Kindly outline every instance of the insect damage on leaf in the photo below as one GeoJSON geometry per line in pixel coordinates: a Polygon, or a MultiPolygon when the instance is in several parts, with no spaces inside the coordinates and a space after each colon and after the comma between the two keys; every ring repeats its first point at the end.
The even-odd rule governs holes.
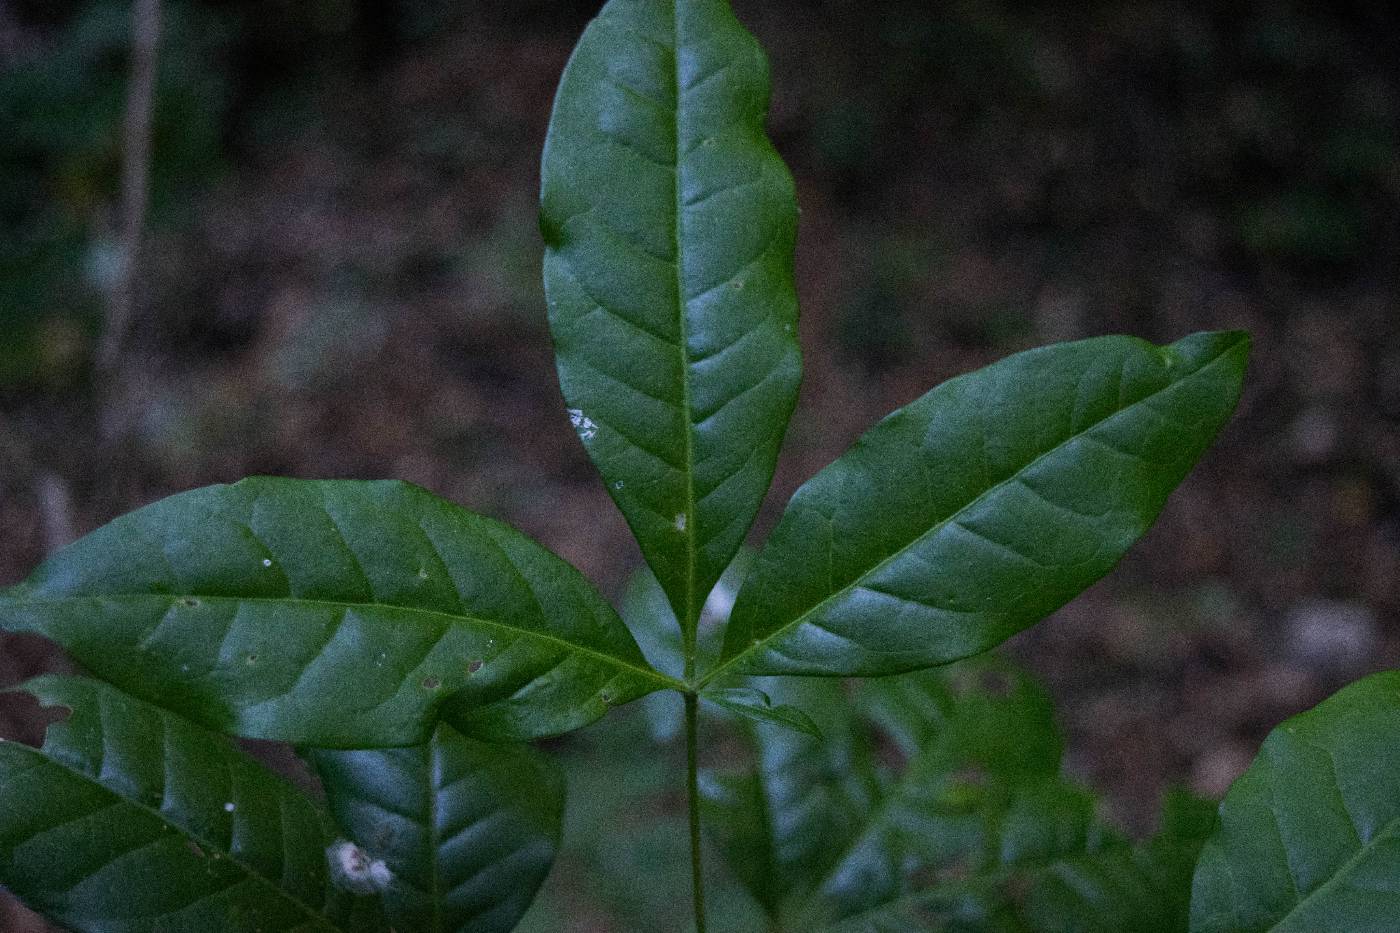
{"type": "Polygon", "coordinates": [[[393,881],[393,874],[383,860],[374,858],[364,849],[349,840],[339,839],[326,849],[326,855],[332,883],[343,890],[358,894],[375,894],[384,892],[393,881]]]}

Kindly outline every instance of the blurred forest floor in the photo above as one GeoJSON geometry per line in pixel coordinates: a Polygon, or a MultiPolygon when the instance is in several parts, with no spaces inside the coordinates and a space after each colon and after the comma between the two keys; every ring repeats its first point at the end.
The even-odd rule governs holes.
{"type": "MultiPolygon", "coordinates": [[[[1007,648],[1049,684],[1069,738],[1071,771],[1108,795],[1118,820],[1142,832],[1170,782],[1221,795],[1271,726],[1367,671],[1400,663],[1400,71],[1390,7],[1269,2],[1221,10],[1201,2],[1098,3],[1071,15],[1051,4],[736,0],[736,10],[770,51],[775,89],[770,131],[795,173],[802,211],[798,266],[806,366],[803,393],[756,542],[794,489],[882,415],[947,377],[1037,343],[1121,331],[1163,342],[1200,328],[1249,328],[1257,345],[1240,415],[1171,502],[1158,525],[1107,580],[1007,648]]],[[[570,429],[555,378],[539,282],[538,161],[554,85],[594,3],[168,0],[157,98],[153,203],[141,278],[141,310],[117,373],[98,377],[92,365],[113,270],[116,190],[128,33],[125,3],[0,1],[0,586],[20,580],[55,545],[174,490],[255,474],[406,479],[520,527],[564,555],[614,596],[641,558],[570,429]]],[[[57,663],[45,645],[8,637],[0,647],[0,677],[8,685],[57,663]]],[[[33,737],[35,725],[4,707],[0,733],[33,737]]]]}

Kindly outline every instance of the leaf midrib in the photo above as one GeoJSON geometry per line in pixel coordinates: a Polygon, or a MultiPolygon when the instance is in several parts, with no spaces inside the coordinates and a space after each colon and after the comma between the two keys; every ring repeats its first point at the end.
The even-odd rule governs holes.
{"type": "Polygon", "coordinates": [[[440,726],[429,740],[427,768],[424,778],[427,790],[429,809],[427,816],[428,854],[430,881],[430,896],[432,900],[431,917],[431,933],[442,933],[444,926],[441,868],[439,861],[439,853],[441,842],[438,825],[440,798],[443,787],[440,778],[445,765],[443,749],[438,737],[444,726],[440,726]]]}
{"type": "Polygon", "coordinates": [[[162,593],[112,593],[37,599],[11,595],[0,597],[0,606],[7,602],[20,605],[68,604],[91,600],[170,600],[190,599],[210,602],[263,603],[345,610],[355,609],[405,612],[446,619],[453,623],[487,626],[515,633],[519,636],[558,645],[568,650],[632,672],[672,689],[684,691],[686,687],[682,682],[652,669],[637,666],[613,655],[574,643],[554,635],[512,625],[502,621],[426,608],[371,601],[328,600],[297,597],[267,597],[212,595],[193,593],[166,594],[162,593]]]}
{"type": "Polygon", "coordinates": [[[826,596],[769,634],[751,642],[749,646],[711,670],[700,679],[698,687],[702,688],[727,670],[778,638],[796,628],[827,605],[859,586],[861,581],[878,572],[918,543],[953,523],[963,514],[984,500],[1016,481],[1040,463],[1100,427],[1144,405],[1152,399],[1203,374],[1239,347],[1242,341],[1237,337],[1192,371],[1089,425],[1045,451],[1004,479],[990,486],[893,552],[858,574],[849,582],[826,596]]]}
{"type": "MultiPolygon", "coordinates": [[[[101,789],[105,793],[127,805],[147,813],[188,839],[206,847],[239,868],[249,877],[274,891],[276,895],[297,907],[313,921],[330,930],[342,930],[326,917],[322,911],[307,904],[222,846],[175,822],[158,809],[153,808],[137,799],[125,796],[88,774],[47,753],[44,748],[37,748],[17,743],[6,743],[11,747],[21,748],[24,752],[65,771],[85,782],[101,789]]],[[[34,839],[40,832],[28,838],[34,839]]]]}
{"type": "Polygon", "coordinates": [[[682,167],[686,157],[681,144],[681,112],[685,96],[681,79],[680,58],[682,43],[680,20],[680,4],[685,0],[672,0],[672,74],[675,96],[672,126],[674,147],[673,186],[674,284],[678,326],[677,348],[681,365],[681,405],[685,417],[683,457],[686,495],[686,527],[684,533],[686,570],[683,613],[677,613],[682,629],[683,674],[687,682],[694,678],[698,616],[696,592],[696,542],[699,533],[695,491],[694,434],[695,427],[690,384],[691,363],[688,348],[688,304],[683,273],[684,240],[682,226],[685,207],[681,179],[682,167]]]}

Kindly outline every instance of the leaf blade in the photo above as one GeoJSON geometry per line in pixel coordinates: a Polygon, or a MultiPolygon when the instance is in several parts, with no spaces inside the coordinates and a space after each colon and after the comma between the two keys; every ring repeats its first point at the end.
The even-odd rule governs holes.
{"type": "Polygon", "coordinates": [[[153,923],[184,929],[348,930],[332,918],[336,900],[328,884],[324,849],[332,836],[330,820],[305,795],[214,734],[176,716],[85,678],[44,676],[21,687],[47,705],[68,706],[70,719],[49,727],[42,750],[7,741],[0,745],[0,770],[5,786],[4,806],[0,806],[0,879],[35,909],[75,929],[149,929],[153,923]],[[159,876],[159,885],[131,884],[131,877],[159,876]]]}
{"type": "Polygon", "coordinates": [[[560,82],[542,159],[541,224],[546,244],[544,279],[560,380],[575,427],[684,626],[690,627],[705,597],[741,544],[769,484],[800,376],[792,263],[796,209],[791,177],[763,131],[770,87],[764,55],[723,1],[612,0],[586,30],[560,82]]]}
{"type": "Polygon", "coordinates": [[[524,913],[551,866],[562,827],[564,792],[562,776],[540,755],[528,747],[490,744],[469,739],[446,725],[439,725],[428,745],[408,748],[342,751],[315,749],[306,750],[322,780],[336,821],[372,856],[383,859],[399,881],[382,896],[390,924],[428,933],[508,933],[524,913]]]}
{"type": "Polygon", "coordinates": [[[820,740],[823,734],[808,714],[799,707],[788,704],[774,704],[767,694],[754,688],[736,687],[722,689],[712,688],[700,693],[701,699],[732,713],[759,722],[780,726],[820,740]]]}
{"type": "Polygon", "coordinates": [[[699,774],[705,830],[745,888],[773,916],[779,915],[788,901],[802,894],[829,862],[831,846],[856,838],[879,806],[880,788],[871,746],[838,682],[784,678],[762,683],[778,702],[807,709],[824,725],[820,740],[782,726],[751,720],[741,721],[741,731],[754,760],[738,771],[707,769],[699,774]]]}
{"type": "Polygon", "coordinates": [[[1194,877],[1191,910],[1191,930],[1212,933],[1258,930],[1295,931],[1332,929],[1381,930],[1393,925],[1400,901],[1392,880],[1400,860],[1400,671],[1385,671],[1355,682],[1310,710],[1287,721],[1270,733],[1253,765],[1233,785],[1220,806],[1218,826],[1203,849],[1194,877]]]}
{"type": "Polygon", "coordinates": [[[796,493],[735,604],[720,663],[704,680],[729,673],[881,675],[941,664],[985,650],[1050,613],[1109,570],[1155,518],[1170,493],[1231,414],[1238,398],[1250,340],[1244,333],[1195,334],[1163,349],[1125,337],[1098,338],[1028,351],[947,382],[885,419],[796,493]]]}
{"type": "Polygon", "coordinates": [[[598,717],[609,706],[676,683],[651,669],[615,613],[574,569],[516,531],[404,483],[258,478],[172,496],[116,520],[48,559],[24,584],[0,597],[0,625],[50,636],[97,675],[140,697],[177,710],[211,728],[246,736],[328,746],[399,745],[423,740],[440,714],[468,731],[521,739],[566,730],[598,717]]]}

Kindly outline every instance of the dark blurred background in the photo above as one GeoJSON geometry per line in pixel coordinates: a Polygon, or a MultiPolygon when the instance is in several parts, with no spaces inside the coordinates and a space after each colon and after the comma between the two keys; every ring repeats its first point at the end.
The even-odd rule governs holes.
{"type": "MultiPolygon", "coordinates": [[[[758,541],[791,491],[879,417],[945,378],[1033,344],[1118,331],[1163,341],[1203,328],[1249,328],[1257,347],[1241,412],[1147,537],[1111,577],[1008,649],[1049,683],[1070,741],[1070,770],[1109,796],[1114,816],[1131,831],[1149,828],[1160,789],[1175,781],[1217,796],[1249,761],[1267,728],[1365,672],[1400,662],[1400,70],[1393,4],[1102,2],[1080,5],[909,0],[735,1],[771,55],[775,88],[771,133],[795,174],[803,212],[797,265],[807,375],[758,541]]],[[[404,478],[519,526],[563,554],[614,596],[640,557],[569,427],[555,379],[539,281],[538,158],[558,73],[597,0],[165,0],[155,99],[151,197],[132,322],[114,366],[96,365],[121,264],[118,190],[131,40],[130,3],[113,0],[0,0],[0,586],[19,581],[49,550],[125,511],[177,490],[252,474],[404,478]]],[[[64,662],[40,642],[0,641],[0,677],[6,685],[64,662]]],[[[0,732],[33,737],[34,723],[6,707],[0,732]]],[[[0,915],[0,929],[28,929],[18,913],[0,915]]]]}

